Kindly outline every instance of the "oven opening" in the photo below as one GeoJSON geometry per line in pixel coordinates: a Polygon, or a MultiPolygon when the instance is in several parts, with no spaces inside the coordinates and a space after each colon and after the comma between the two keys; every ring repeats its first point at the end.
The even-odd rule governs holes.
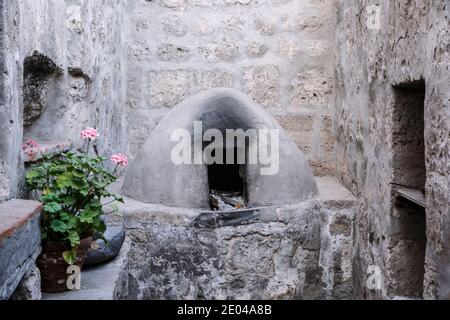
{"type": "MultiPolygon", "coordinates": [[[[238,160],[238,148],[230,149],[223,148],[222,152],[223,156],[223,164],[215,163],[208,166],[208,180],[209,184],[211,209],[217,211],[230,211],[246,208],[245,193],[245,164],[240,164],[238,160]]],[[[212,154],[215,158],[215,153],[213,150],[212,154]]]]}

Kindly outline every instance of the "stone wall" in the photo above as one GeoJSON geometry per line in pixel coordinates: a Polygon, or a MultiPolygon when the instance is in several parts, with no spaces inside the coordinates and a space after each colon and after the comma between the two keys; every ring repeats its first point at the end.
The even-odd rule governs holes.
{"type": "Polygon", "coordinates": [[[80,129],[89,126],[97,127],[102,135],[95,148],[99,153],[108,155],[114,151],[124,151],[127,130],[122,117],[125,101],[125,78],[122,36],[124,13],[124,1],[104,2],[81,0],[12,0],[1,2],[0,28],[1,58],[0,91],[0,201],[13,197],[18,195],[22,172],[21,146],[23,139],[28,137],[43,141],[72,141],[76,147],[80,142],[80,129]]]}
{"type": "Polygon", "coordinates": [[[130,15],[126,38],[128,42],[128,75],[127,108],[129,119],[129,150],[132,155],[136,154],[150,133],[170,109],[191,95],[200,91],[216,87],[232,87],[244,92],[272,113],[293,138],[297,144],[308,156],[317,175],[334,175],[332,124],[333,101],[332,96],[333,35],[334,25],[331,1],[255,0],[160,0],[154,1],[134,0],[129,2],[127,10],[130,15]]]}
{"type": "Polygon", "coordinates": [[[356,203],[354,197],[333,178],[318,178],[320,195],[315,199],[287,206],[262,207],[232,212],[203,212],[194,209],[176,208],[144,203],[126,198],[126,205],[121,205],[119,210],[124,218],[124,224],[131,241],[129,260],[129,299],[333,299],[351,299],[353,295],[352,257],[353,221],[356,203]]]}
{"type": "MultiPolygon", "coordinates": [[[[31,289],[31,284],[27,281],[36,270],[35,260],[41,251],[41,238],[39,225],[42,208],[42,204],[36,201],[16,200],[12,200],[0,204],[0,301],[10,298],[18,287],[26,296],[26,286],[31,289]]],[[[40,295],[40,288],[32,293],[29,293],[35,297],[40,295]]],[[[38,277],[37,273],[34,278],[38,277]]]]}
{"type": "MultiPolygon", "coordinates": [[[[335,121],[337,144],[338,178],[359,198],[359,210],[355,224],[355,275],[359,288],[358,293],[360,298],[382,298],[405,295],[428,298],[450,298],[449,254],[450,186],[450,147],[448,142],[450,135],[450,101],[449,96],[450,70],[450,8],[447,1],[400,0],[394,1],[351,0],[339,2],[337,8],[336,116],[335,121]],[[426,194],[426,256],[424,266],[416,267],[418,249],[425,255],[416,239],[418,227],[422,229],[421,241],[425,240],[425,229],[419,220],[407,221],[411,216],[398,211],[398,202],[394,199],[391,183],[397,181],[399,151],[397,140],[403,129],[398,127],[398,108],[403,108],[403,117],[413,118],[424,113],[425,160],[426,178],[425,188],[426,194]],[[371,265],[381,269],[381,290],[370,290],[365,286],[368,269],[371,265]],[[410,117],[416,108],[406,108],[412,104],[404,102],[414,97],[415,104],[422,99],[423,110],[410,117]],[[425,92],[425,101],[421,97],[422,86],[425,92]],[[376,11],[380,12],[378,25],[376,11]]],[[[413,122],[408,120],[411,125],[401,141],[411,141],[421,134],[413,122]]],[[[411,165],[415,158],[407,157],[402,160],[410,175],[417,169],[411,165]]]]}

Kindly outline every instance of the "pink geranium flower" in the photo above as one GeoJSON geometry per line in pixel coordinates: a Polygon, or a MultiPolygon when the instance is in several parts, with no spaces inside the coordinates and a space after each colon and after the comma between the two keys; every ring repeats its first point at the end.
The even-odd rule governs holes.
{"type": "Polygon", "coordinates": [[[22,145],[22,149],[25,150],[31,148],[38,148],[40,147],[38,143],[34,140],[32,139],[30,139],[22,145]]]}
{"type": "Polygon", "coordinates": [[[116,154],[112,156],[111,159],[116,165],[125,167],[128,166],[128,157],[122,154],[116,154]]]}
{"type": "Polygon", "coordinates": [[[31,158],[35,157],[38,153],[39,152],[41,147],[40,146],[35,140],[29,139],[29,140],[22,144],[22,149],[27,156],[31,158]]]}
{"type": "Polygon", "coordinates": [[[81,136],[84,140],[88,140],[92,141],[97,139],[99,136],[99,134],[96,129],[92,128],[87,128],[81,132],[81,136]]]}

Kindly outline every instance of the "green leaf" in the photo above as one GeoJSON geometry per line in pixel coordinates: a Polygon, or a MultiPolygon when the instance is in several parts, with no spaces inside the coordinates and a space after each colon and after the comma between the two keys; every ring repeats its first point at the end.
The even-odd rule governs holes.
{"type": "Polygon", "coordinates": [[[82,179],[76,178],[77,179],[72,179],[70,183],[70,187],[71,187],[75,189],[84,189],[88,187],[88,183],[82,179]]]}
{"type": "Polygon", "coordinates": [[[70,243],[72,247],[75,247],[79,245],[80,243],[80,238],[79,234],[75,231],[71,231],[67,239],[70,243]]]}
{"type": "Polygon", "coordinates": [[[63,257],[66,262],[70,265],[74,265],[76,261],[76,250],[70,250],[72,251],[67,251],[63,252],[63,257]]]}
{"type": "Polygon", "coordinates": [[[54,193],[51,192],[44,195],[42,195],[40,200],[45,203],[54,202],[56,202],[58,199],[58,195],[54,193]]]}
{"type": "Polygon", "coordinates": [[[51,203],[47,203],[44,207],[44,210],[49,213],[56,213],[62,210],[62,206],[59,204],[55,202],[49,202],[51,203]]]}
{"type": "Polygon", "coordinates": [[[52,166],[49,171],[52,175],[56,175],[61,174],[67,171],[67,167],[66,165],[56,164],[52,166]]]}
{"type": "Polygon", "coordinates": [[[33,180],[42,176],[40,172],[36,170],[30,170],[26,175],[26,179],[29,180],[33,180]]]}
{"type": "Polygon", "coordinates": [[[92,224],[95,216],[95,212],[91,210],[87,209],[85,209],[80,213],[79,218],[80,222],[85,223],[92,224]]]}
{"type": "Polygon", "coordinates": [[[79,221],[77,217],[71,216],[66,224],[68,230],[75,229],[77,228],[79,221]]]}
{"type": "Polygon", "coordinates": [[[102,235],[106,231],[107,227],[104,221],[98,216],[95,220],[94,219],[93,225],[96,231],[102,235]]]}
{"type": "Polygon", "coordinates": [[[55,232],[58,232],[63,233],[67,231],[67,226],[63,221],[57,220],[53,220],[50,225],[51,229],[55,232]]]}
{"type": "Polygon", "coordinates": [[[115,200],[119,202],[124,204],[125,202],[123,197],[121,196],[115,196],[115,200]]]}
{"type": "Polygon", "coordinates": [[[56,180],[56,185],[57,183],[58,188],[63,189],[69,188],[72,184],[72,178],[73,176],[71,172],[67,172],[59,176],[58,177],[56,180]]]}
{"type": "Polygon", "coordinates": [[[70,214],[66,212],[62,212],[60,215],[60,219],[66,222],[70,220],[70,214]]]}
{"type": "Polygon", "coordinates": [[[64,205],[71,206],[73,206],[77,201],[77,199],[75,197],[71,196],[66,196],[63,201],[64,205]]]}
{"type": "Polygon", "coordinates": [[[101,211],[101,207],[102,207],[101,201],[97,199],[93,199],[89,205],[88,207],[93,210],[96,211],[101,211]]]}
{"type": "Polygon", "coordinates": [[[77,177],[78,178],[85,178],[87,175],[88,174],[81,170],[74,170],[73,172],[73,176],[77,177]]]}

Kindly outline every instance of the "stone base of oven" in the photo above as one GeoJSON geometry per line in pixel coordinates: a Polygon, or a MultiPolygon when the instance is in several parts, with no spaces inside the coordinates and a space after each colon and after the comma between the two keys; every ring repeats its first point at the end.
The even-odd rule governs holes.
{"type": "Polygon", "coordinates": [[[129,256],[129,299],[347,299],[353,297],[352,260],[353,256],[352,247],[353,223],[356,200],[334,178],[317,178],[320,194],[316,199],[305,201],[295,205],[257,208],[234,212],[205,212],[189,209],[168,207],[149,204],[127,199],[126,204],[120,208],[131,244],[129,256]]]}

